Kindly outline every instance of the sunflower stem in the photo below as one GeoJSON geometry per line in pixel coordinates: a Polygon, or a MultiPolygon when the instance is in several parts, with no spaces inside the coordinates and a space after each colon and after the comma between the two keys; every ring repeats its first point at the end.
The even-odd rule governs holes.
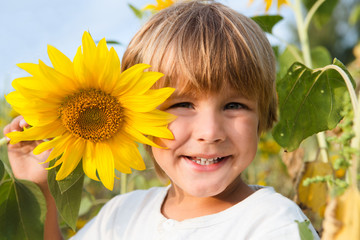
{"type": "Polygon", "coordinates": [[[2,137],[4,138],[0,139],[0,146],[4,145],[8,143],[8,139],[6,137],[2,137]]]}
{"type": "Polygon", "coordinates": [[[306,17],[304,25],[305,30],[308,31],[309,26],[312,18],[316,12],[319,8],[326,0],[320,0],[314,3],[314,4],[309,11],[306,17]]]}
{"type": "MultiPolygon", "coordinates": [[[[351,142],[351,147],[355,149],[359,149],[360,143],[360,107],[359,102],[360,100],[356,95],[356,93],[351,81],[349,77],[345,71],[343,69],[336,65],[332,64],[322,68],[322,70],[333,69],[337,71],[342,77],[347,87],[350,97],[354,114],[354,125],[353,127],[355,135],[351,142]]],[[[350,182],[353,186],[357,187],[357,174],[359,162],[359,159],[356,154],[352,154],[352,160],[350,168],[350,182]]],[[[359,97],[360,98],[360,94],[359,97]]]]}
{"type": "Polygon", "coordinates": [[[127,174],[123,173],[121,173],[120,179],[121,183],[120,194],[125,194],[127,191],[127,174]]]}

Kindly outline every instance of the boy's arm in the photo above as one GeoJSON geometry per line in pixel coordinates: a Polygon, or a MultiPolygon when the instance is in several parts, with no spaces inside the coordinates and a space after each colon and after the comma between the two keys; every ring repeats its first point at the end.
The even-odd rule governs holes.
{"type": "MultiPolygon", "coordinates": [[[[48,164],[39,164],[40,162],[44,162],[49,155],[49,151],[46,151],[38,155],[34,155],[31,151],[42,141],[28,141],[8,145],[8,154],[9,160],[14,176],[19,179],[23,179],[31,181],[35,183],[39,186],[45,197],[47,206],[47,211],[44,228],[44,239],[46,240],[50,239],[53,240],[62,239],[61,233],[59,227],[57,217],[57,211],[54,198],[52,196],[48,187],[47,180],[47,170],[44,168],[48,167],[48,164]]],[[[24,127],[28,127],[28,125],[25,121],[22,116],[19,116],[6,126],[3,131],[5,136],[8,132],[17,131],[22,131],[24,127]]]]}
{"type": "Polygon", "coordinates": [[[46,193],[43,191],[46,201],[47,207],[47,211],[44,226],[44,240],[62,240],[63,238],[59,227],[57,211],[54,199],[50,193],[49,188],[46,193]]]}

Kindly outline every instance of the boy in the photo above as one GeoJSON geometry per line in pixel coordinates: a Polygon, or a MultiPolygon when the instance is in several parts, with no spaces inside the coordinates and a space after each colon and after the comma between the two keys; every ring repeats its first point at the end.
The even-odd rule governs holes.
{"type": "MultiPolygon", "coordinates": [[[[278,239],[301,239],[296,221],[302,222],[308,219],[294,203],[277,193],[270,187],[249,186],[242,181],[241,174],[255,157],[259,135],[270,128],[276,119],[275,62],[271,47],[263,32],[252,20],[218,3],[197,1],[186,1],[161,11],[152,17],[133,38],[123,56],[122,68],[126,69],[137,63],[146,63],[152,66],[152,71],[162,72],[166,75],[155,84],[155,88],[169,86],[177,88],[175,93],[158,108],[178,116],[168,127],[174,135],[175,140],[153,139],[165,149],[147,147],[154,159],[155,168],[160,177],[170,179],[171,183],[168,187],[137,191],[113,198],[103,208],[73,239],[278,239]]],[[[51,239],[60,238],[56,220],[56,212],[42,173],[37,181],[48,200],[48,212],[45,228],[45,235],[51,239]]],[[[10,151],[17,146],[11,146],[9,152],[9,157],[13,167],[21,161],[29,161],[29,156],[22,154],[16,156],[10,151]]],[[[18,118],[5,129],[5,133],[19,129],[26,124],[18,118]]],[[[318,239],[316,232],[310,224],[314,238],[318,239]]],[[[15,173],[20,178],[24,178],[24,172],[15,173]]]]}

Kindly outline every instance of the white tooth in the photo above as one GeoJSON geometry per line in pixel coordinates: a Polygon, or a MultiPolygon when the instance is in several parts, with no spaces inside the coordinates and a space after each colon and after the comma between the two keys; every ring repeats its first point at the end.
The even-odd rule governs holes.
{"type": "Polygon", "coordinates": [[[202,162],[198,160],[198,161],[195,162],[199,164],[202,162]]]}
{"type": "Polygon", "coordinates": [[[201,158],[201,161],[206,161],[208,159],[204,158],[201,158]]]}

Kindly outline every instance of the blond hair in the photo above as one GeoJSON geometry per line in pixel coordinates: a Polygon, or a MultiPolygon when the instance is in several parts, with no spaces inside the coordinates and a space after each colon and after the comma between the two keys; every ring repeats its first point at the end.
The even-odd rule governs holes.
{"type": "Polygon", "coordinates": [[[175,87],[180,94],[186,92],[197,94],[212,92],[218,92],[224,88],[230,87],[235,89],[245,96],[258,102],[259,116],[259,133],[271,128],[276,119],[277,101],[275,86],[275,80],[276,70],[274,54],[270,44],[261,28],[251,19],[219,3],[211,1],[185,1],[176,3],[172,6],[157,13],[140,29],[131,41],[123,56],[122,68],[126,69],[137,63],[146,63],[152,66],[152,71],[159,71],[166,75],[156,83],[155,88],[167,86],[175,87]]]}

